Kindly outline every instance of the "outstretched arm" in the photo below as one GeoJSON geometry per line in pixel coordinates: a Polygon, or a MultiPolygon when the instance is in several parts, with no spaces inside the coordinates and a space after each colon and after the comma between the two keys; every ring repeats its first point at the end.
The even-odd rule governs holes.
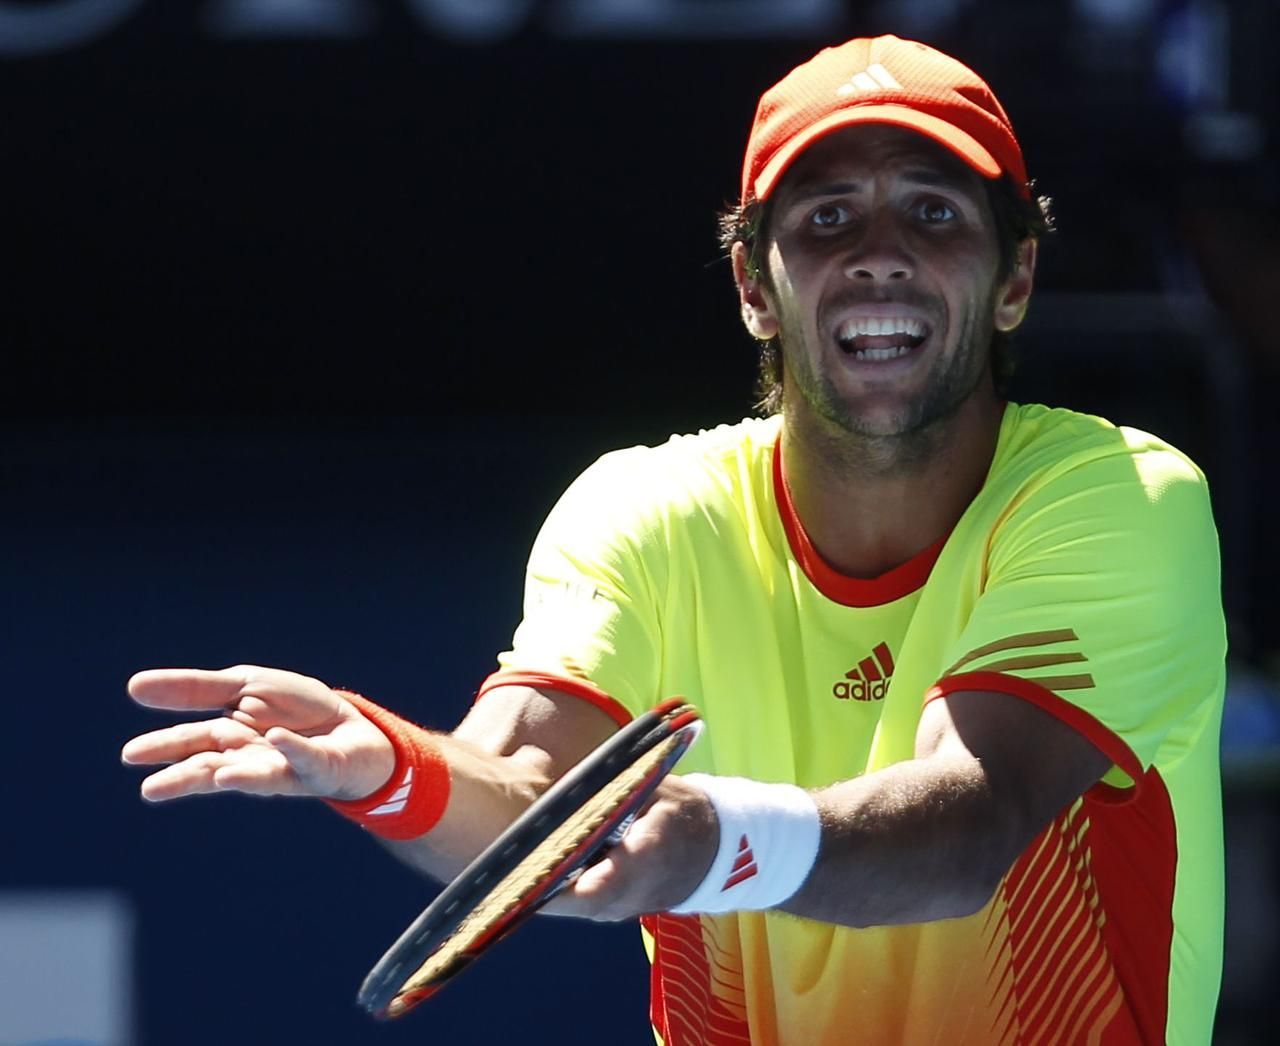
{"type": "MultiPolygon", "coordinates": [[[[222,670],[168,669],[140,672],[128,682],[129,694],[142,705],[182,713],[220,713],[216,717],[162,728],[131,739],[121,751],[125,763],[143,765],[166,764],[142,781],[141,796],[154,803],[192,795],[226,792],[352,800],[373,794],[390,779],[395,759],[388,737],[347,699],[318,680],[290,672],[254,666],[239,666],[222,670]]],[[[397,855],[427,873],[445,879],[455,874],[556,779],[617,727],[606,714],[578,699],[523,687],[503,687],[488,693],[452,734],[429,734],[449,768],[449,799],[438,825],[418,840],[388,844],[397,855]]]]}
{"type": "Polygon", "coordinates": [[[917,735],[916,758],[867,776],[831,786],[815,793],[822,826],[821,854],[805,884],[782,908],[795,914],[855,926],[907,923],[966,916],[983,908],[1014,861],[1051,820],[1101,778],[1112,761],[1074,729],[1026,700],[998,692],[963,692],[934,700],[925,708],[917,735]]]}
{"type": "MultiPolygon", "coordinates": [[[[1112,762],[1076,730],[1027,701],[1000,692],[954,693],[928,704],[921,719],[914,759],[810,793],[817,806],[820,828],[817,858],[800,888],[777,907],[796,915],[849,926],[886,925],[964,916],[981,909],[1018,855],[1059,812],[1095,783],[1112,762]]],[[[554,903],[560,912],[611,920],[678,906],[700,884],[720,845],[720,829],[710,799],[693,785],[683,781],[679,795],[668,788],[622,843],[554,903]]]]}

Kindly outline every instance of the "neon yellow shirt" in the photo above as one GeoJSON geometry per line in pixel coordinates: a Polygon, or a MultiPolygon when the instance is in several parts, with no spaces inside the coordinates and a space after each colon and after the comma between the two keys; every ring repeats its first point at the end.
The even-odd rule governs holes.
{"type": "Polygon", "coordinates": [[[654,968],[652,1018],[659,1040],[670,1046],[743,1042],[808,1046],[852,1043],[1209,1042],[1220,976],[1223,884],[1218,732],[1224,685],[1225,631],[1220,601],[1217,542],[1203,476],[1189,460],[1154,437],[1069,411],[1009,405],[987,481],[949,536],[905,565],[873,581],[842,577],[821,561],[793,512],[777,452],[780,418],[755,420],[607,455],[576,480],[549,516],[530,556],[523,621],[481,693],[505,683],[533,683],[581,695],[623,722],[668,696],[683,695],[701,709],[709,730],[680,768],[820,787],[911,758],[923,703],[956,690],[999,691],[1027,699],[1080,731],[1114,761],[1106,777],[1049,825],[1012,867],[986,908],[969,918],[858,931],[772,912],[644,920],[654,968]]]}

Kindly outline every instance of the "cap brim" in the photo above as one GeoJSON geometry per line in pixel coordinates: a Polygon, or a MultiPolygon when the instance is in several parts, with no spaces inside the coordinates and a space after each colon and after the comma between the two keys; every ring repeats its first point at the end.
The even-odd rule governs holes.
{"type": "Polygon", "coordinates": [[[894,125],[917,131],[944,146],[984,177],[995,179],[1004,172],[991,153],[968,134],[938,117],[901,105],[885,104],[850,107],[831,114],[806,128],[781,147],[763,168],[752,189],[756,199],[763,200],[768,197],[791,165],[803,151],[825,136],[848,126],[867,123],[894,125]]]}

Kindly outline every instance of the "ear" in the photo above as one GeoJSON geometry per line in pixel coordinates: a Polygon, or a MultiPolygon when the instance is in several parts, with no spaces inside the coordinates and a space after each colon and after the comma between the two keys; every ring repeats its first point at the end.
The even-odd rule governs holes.
{"type": "Polygon", "coordinates": [[[1038,244],[1034,238],[1028,238],[1019,245],[1013,270],[1002,286],[996,300],[994,325],[997,330],[1007,333],[1017,328],[1025,317],[1033,287],[1038,244]]]}
{"type": "Polygon", "coordinates": [[[740,241],[733,244],[731,255],[734,277],[738,288],[742,319],[748,331],[758,340],[771,340],[778,332],[779,326],[777,318],[763,291],[760,270],[749,269],[749,254],[745,244],[740,241]]]}

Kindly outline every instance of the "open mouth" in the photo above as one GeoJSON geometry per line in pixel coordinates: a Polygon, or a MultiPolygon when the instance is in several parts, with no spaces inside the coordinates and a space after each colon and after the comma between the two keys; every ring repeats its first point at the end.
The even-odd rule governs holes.
{"type": "Polygon", "coordinates": [[[843,352],[859,360],[878,361],[895,359],[904,356],[923,343],[929,333],[929,327],[920,320],[904,317],[859,317],[846,320],[836,329],[836,339],[843,352]]]}

